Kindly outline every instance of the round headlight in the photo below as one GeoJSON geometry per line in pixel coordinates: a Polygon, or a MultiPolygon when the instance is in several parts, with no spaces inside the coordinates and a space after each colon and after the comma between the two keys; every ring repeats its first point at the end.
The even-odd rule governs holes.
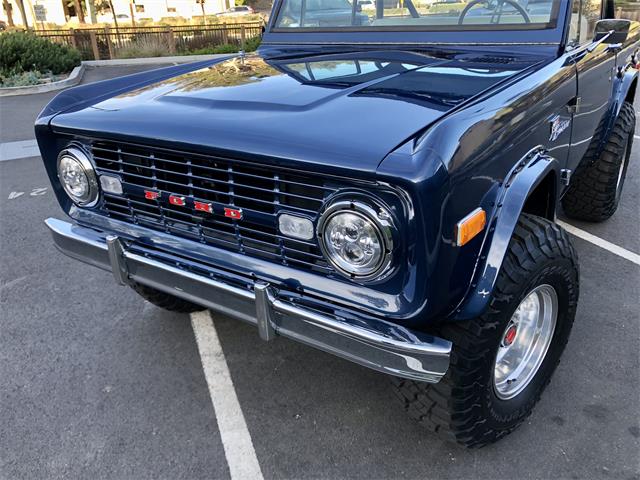
{"type": "Polygon", "coordinates": [[[381,275],[389,264],[391,259],[392,241],[390,217],[384,210],[377,212],[366,205],[354,202],[340,202],[331,206],[325,213],[319,223],[318,231],[321,247],[326,257],[338,271],[351,277],[356,277],[362,279],[368,279],[381,275]]]}
{"type": "Polygon", "coordinates": [[[78,148],[71,147],[62,151],[58,158],[58,177],[65,191],[72,201],[80,206],[88,207],[96,204],[98,197],[98,185],[94,169],[86,154],[78,148]]]}

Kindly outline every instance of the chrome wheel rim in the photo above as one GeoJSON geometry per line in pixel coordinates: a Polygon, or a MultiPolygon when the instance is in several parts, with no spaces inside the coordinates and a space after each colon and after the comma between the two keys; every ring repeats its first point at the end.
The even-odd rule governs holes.
{"type": "Polygon", "coordinates": [[[545,357],[554,334],[557,319],[558,299],[556,291],[552,286],[545,284],[537,287],[526,296],[513,314],[502,335],[495,361],[493,378],[494,390],[498,398],[505,400],[513,398],[523,391],[535,376],[545,357]]]}

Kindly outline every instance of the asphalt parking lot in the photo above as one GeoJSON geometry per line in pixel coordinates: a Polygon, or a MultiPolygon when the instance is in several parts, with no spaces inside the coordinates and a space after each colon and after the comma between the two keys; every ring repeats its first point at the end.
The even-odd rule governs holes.
{"type": "MultiPolygon", "coordinates": [[[[493,446],[471,451],[446,443],[412,423],[397,404],[385,376],[284,339],[263,343],[253,327],[214,314],[214,335],[196,339],[189,316],[169,313],[147,304],[130,289],[117,286],[110,275],[57,253],[42,220],[51,216],[63,219],[39,156],[0,161],[0,478],[239,478],[238,471],[251,472],[252,458],[264,478],[333,478],[640,479],[640,265],[601,246],[574,236],[581,263],[581,299],[572,336],[559,368],[533,415],[519,430],[493,446]],[[229,423],[240,410],[250,448],[239,453],[228,444],[237,432],[229,423]],[[202,368],[211,359],[228,370],[232,382],[208,385],[217,373],[202,368]]],[[[637,255],[640,251],[640,145],[636,143],[619,211],[611,220],[599,225],[566,222],[637,255]]],[[[53,94],[0,98],[0,144],[33,139],[33,119],[53,94]]],[[[102,67],[87,72],[84,82],[130,73],[148,67],[102,67]]]]}

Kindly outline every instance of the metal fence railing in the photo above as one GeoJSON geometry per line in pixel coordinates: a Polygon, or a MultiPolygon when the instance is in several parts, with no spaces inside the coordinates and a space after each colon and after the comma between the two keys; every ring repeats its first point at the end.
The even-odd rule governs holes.
{"type": "Polygon", "coordinates": [[[40,30],[33,32],[54,42],[70,45],[78,49],[81,53],[83,60],[96,60],[116,58],[127,49],[143,45],[156,45],[164,50],[169,54],[178,53],[187,53],[199,49],[227,44],[234,45],[243,50],[246,41],[262,35],[263,22],[232,23],[211,25],[202,25],[135,27],[71,29],[40,30]]]}

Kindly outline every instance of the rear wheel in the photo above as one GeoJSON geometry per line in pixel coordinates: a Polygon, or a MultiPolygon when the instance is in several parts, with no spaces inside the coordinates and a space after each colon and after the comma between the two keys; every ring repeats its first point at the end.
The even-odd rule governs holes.
{"type": "Polygon", "coordinates": [[[619,203],[629,162],[635,129],[635,112],[631,103],[625,102],[622,107],[608,140],[599,155],[594,148],[590,148],[572,177],[570,186],[562,200],[563,210],[569,217],[594,222],[604,221],[614,214],[619,203]]]}
{"type": "Polygon", "coordinates": [[[153,288],[137,283],[131,286],[138,294],[151,303],[165,310],[183,313],[190,313],[205,310],[206,308],[153,288]]]}
{"type": "Polygon", "coordinates": [[[528,417],[554,372],[571,331],[578,298],[578,268],[576,254],[565,231],[552,222],[535,216],[523,215],[514,233],[487,312],[479,318],[467,322],[451,323],[442,326],[438,334],[453,343],[450,369],[439,384],[430,384],[404,379],[393,379],[394,389],[408,413],[426,427],[468,447],[479,447],[496,441],[512,431],[528,417]]]}

